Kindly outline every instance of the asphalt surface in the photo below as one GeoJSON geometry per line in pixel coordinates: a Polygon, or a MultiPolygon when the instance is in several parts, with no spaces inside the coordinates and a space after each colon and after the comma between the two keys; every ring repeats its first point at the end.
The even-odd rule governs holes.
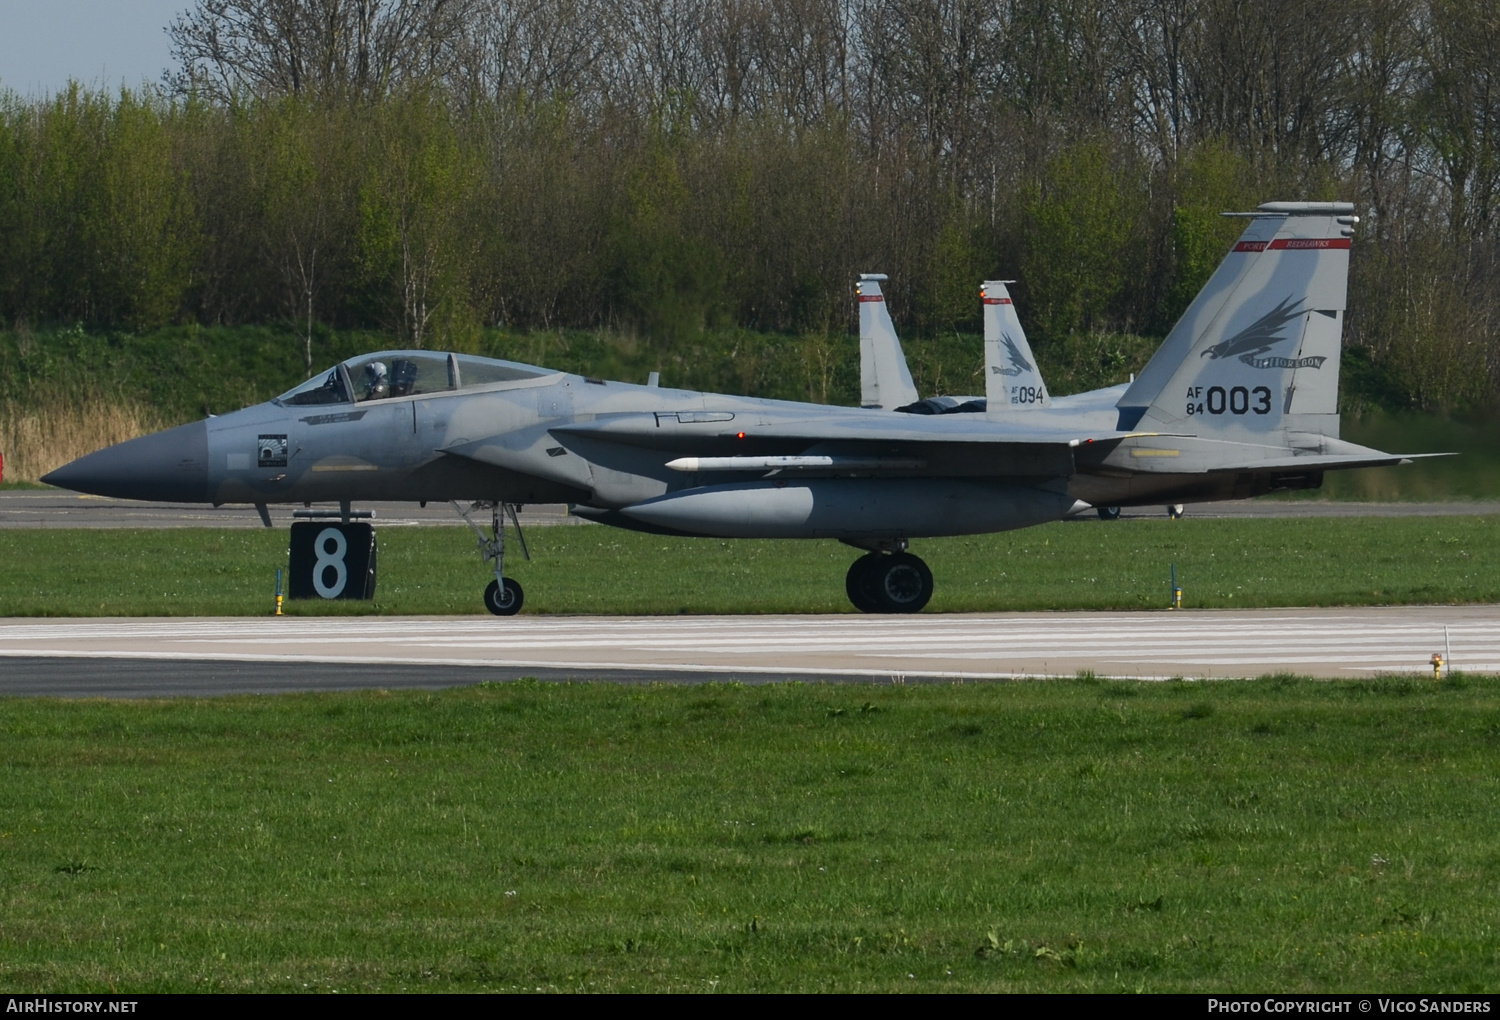
{"type": "MultiPolygon", "coordinates": [[[[0,528],[175,528],[179,527],[256,528],[264,526],[254,508],[247,505],[227,505],[216,508],[207,505],[152,503],[110,499],[54,490],[0,490],[0,528]]],[[[1500,515],[1500,502],[1378,503],[1262,499],[1187,505],[1188,516],[1207,518],[1382,517],[1480,515],[1500,515]]],[[[424,508],[412,503],[358,503],[356,510],[374,510],[380,527],[435,526],[463,526],[459,517],[448,503],[432,503],[424,508]]],[[[527,506],[520,515],[523,527],[589,523],[568,515],[564,504],[527,506]]],[[[268,508],[275,527],[288,527],[298,506],[274,505],[268,508]]],[[[1167,517],[1165,507],[1125,508],[1122,519],[1167,517]]],[[[1080,519],[1098,520],[1091,512],[1080,519]]],[[[337,509],[321,505],[319,509],[337,509]]]]}
{"type": "Polygon", "coordinates": [[[547,617],[413,617],[0,620],[0,693],[125,697],[390,687],[440,687],[520,677],[615,681],[804,680],[901,682],[1070,676],[1085,670],[1104,676],[1150,679],[1258,676],[1278,672],[1352,678],[1387,673],[1430,673],[1430,655],[1441,651],[1455,669],[1500,673],[1500,605],[1174,612],[957,614],[902,617],[857,616],[547,617]]]}

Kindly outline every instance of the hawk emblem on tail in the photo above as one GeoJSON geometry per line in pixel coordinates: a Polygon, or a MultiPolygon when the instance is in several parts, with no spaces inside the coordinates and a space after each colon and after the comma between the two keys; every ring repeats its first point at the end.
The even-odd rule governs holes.
{"type": "Polygon", "coordinates": [[[1011,367],[1007,369],[995,366],[993,371],[1004,376],[1011,377],[1019,375],[1023,372],[1033,371],[1034,367],[1022,355],[1017,344],[1008,334],[1002,333],[1001,340],[1006,349],[1011,367]]]}
{"type": "Polygon", "coordinates": [[[1300,301],[1294,306],[1292,298],[1288,297],[1271,310],[1240,332],[1204,350],[1199,357],[1208,356],[1216,360],[1229,357],[1254,358],[1269,351],[1272,345],[1288,338],[1276,334],[1288,323],[1301,315],[1300,301]]]}

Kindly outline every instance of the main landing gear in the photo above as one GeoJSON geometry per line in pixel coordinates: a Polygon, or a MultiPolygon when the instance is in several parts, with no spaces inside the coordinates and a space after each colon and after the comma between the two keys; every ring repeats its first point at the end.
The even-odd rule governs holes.
{"type": "Polygon", "coordinates": [[[519,505],[484,501],[474,502],[467,507],[454,500],[452,506],[476,534],[478,550],[485,562],[494,561],[495,578],[484,591],[484,603],[487,610],[497,616],[515,615],[521,610],[524,600],[523,588],[515,579],[503,576],[505,548],[504,515],[508,514],[515,527],[524,558],[529,561],[530,557],[517,516],[519,505]],[[485,509],[491,510],[491,527],[489,536],[472,518],[473,512],[485,509]]]}
{"type": "Polygon", "coordinates": [[[934,584],[931,572],[922,560],[906,551],[906,542],[902,540],[894,544],[891,552],[871,551],[853,563],[846,576],[846,592],[852,604],[863,613],[915,613],[924,608],[932,596],[934,584]]]}

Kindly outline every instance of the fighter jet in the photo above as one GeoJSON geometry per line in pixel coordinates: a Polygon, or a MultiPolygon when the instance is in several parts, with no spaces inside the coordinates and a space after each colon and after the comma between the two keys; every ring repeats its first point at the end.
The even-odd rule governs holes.
{"type": "MultiPolygon", "coordinates": [[[[980,289],[983,312],[986,396],[940,395],[913,401],[895,408],[899,412],[921,414],[989,413],[992,409],[999,418],[1006,410],[1021,410],[1050,406],[1051,401],[1005,285],[1015,281],[985,281],[980,289]]],[[[877,374],[881,367],[871,365],[877,355],[905,370],[904,357],[888,314],[882,323],[877,320],[870,344],[865,342],[864,314],[862,305],[862,378],[877,374]]],[[[886,279],[865,274],[860,279],[886,279]]]]}
{"type": "Polygon", "coordinates": [[[855,290],[860,306],[862,406],[866,408],[892,408],[898,412],[920,414],[985,413],[992,408],[998,411],[1050,406],[1051,401],[1005,285],[1015,281],[986,281],[980,288],[984,321],[985,363],[983,371],[988,390],[985,396],[939,395],[919,400],[902,348],[879,285],[888,278],[883,274],[861,274],[855,290]]]}
{"type": "Polygon", "coordinates": [[[833,539],[865,551],[845,575],[848,598],[865,612],[916,612],[929,603],[933,574],[908,546],[921,538],[1005,531],[1061,519],[1093,507],[1244,498],[1277,490],[1316,488],[1327,470],[1394,465],[1405,458],[1339,440],[1337,383],[1350,245],[1356,219],[1348,203],[1277,202],[1244,214],[1247,229],[1139,376],[1105,409],[1051,405],[987,409],[983,414],[897,415],[886,409],[914,394],[908,374],[881,369],[876,407],[837,407],[613,382],[499,360],[426,351],[386,351],[349,359],[267,403],[122,443],[89,455],[45,476],[49,484],[112,497],[222,504],[444,500],[491,512],[492,535],[483,549],[496,570],[484,602],[498,616],[517,611],[524,597],[518,584],[504,576],[504,512],[520,503],[567,502],[578,516],[621,527],[682,536],[833,539]]]}
{"type": "MultiPolygon", "coordinates": [[[[897,412],[924,414],[989,413],[994,408],[994,417],[1004,417],[1007,413],[1054,406],[1006,285],[1016,281],[990,280],[981,284],[985,360],[983,372],[987,387],[986,396],[938,395],[896,407],[897,412]]],[[[904,355],[892,324],[882,302],[869,314],[861,304],[861,370],[866,406],[877,406],[881,377],[897,376],[909,382],[904,355]]],[[[1098,412],[1097,425],[1107,428],[1115,421],[1114,407],[1129,384],[1117,385],[1057,398],[1055,406],[1074,412],[1077,423],[1088,421],[1084,414],[1098,412]]],[[[1122,515],[1120,506],[1099,506],[1096,511],[1103,520],[1116,520],[1122,515]]],[[[1170,516],[1182,517],[1182,504],[1167,507],[1170,516]]],[[[862,286],[866,280],[885,280],[886,276],[865,274],[860,277],[862,286]]]]}

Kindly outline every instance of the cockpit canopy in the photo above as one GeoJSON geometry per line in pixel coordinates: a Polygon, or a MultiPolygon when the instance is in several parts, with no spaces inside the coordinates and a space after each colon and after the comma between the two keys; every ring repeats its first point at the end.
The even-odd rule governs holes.
{"type": "Polygon", "coordinates": [[[469,355],[423,351],[385,351],[353,358],[275,398],[276,403],[289,406],[339,404],[437,393],[537,378],[554,373],[532,366],[469,355]]]}

